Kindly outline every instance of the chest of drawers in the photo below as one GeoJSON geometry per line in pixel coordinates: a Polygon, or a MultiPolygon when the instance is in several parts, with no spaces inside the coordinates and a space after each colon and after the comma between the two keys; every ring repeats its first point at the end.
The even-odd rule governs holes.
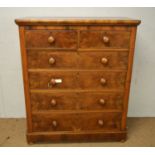
{"type": "Polygon", "coordinates": [[[14,20],[19,26],[23,73],[25,95],[27,118],[27,139],[29,143],[42,142],[59,142],[68,141],[72,142],[95,141],[118,141],[125,140],[127,135],[126,126],[127,111],[133,59],[136,33],[137,26],[140,22],[139,20],[123,19],[89,18],[83,19],[77,18],[73,19],[65,18],[50,19],[44,18],[26,18],[14,20]]]}

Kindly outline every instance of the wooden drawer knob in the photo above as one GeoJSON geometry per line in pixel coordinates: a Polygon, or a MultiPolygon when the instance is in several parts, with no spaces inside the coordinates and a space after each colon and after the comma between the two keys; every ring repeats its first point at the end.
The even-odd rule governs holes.
{"type": "Polygon", "coordinates": [[[103,64],[107,64],[108,63],[108,59],[104,57],[101,59],[101,63],[103,64]]]}
{"type": "Polygon", "coordinates": [[[49,64],[53,65],[55,62],[55,60],[52,56],[49,60],[49,64]]]}
{"type": "Polygon", "coordinates": [[[55,85],[58,84],[62,83],[62,79],[56,79],[52,78],[50,81],[49,83],[48,81],[48,88],[50,88],[55,85]]]}
{"type": "Polygon", "coordinates": [[[49,36],[51,37],[48,37],[48,41],[51,45],[52,42],[53,44],[55,40],[53,36],[49,36]]]}
{"type": "Polygon", "coordinates": [[[52,99],[50,103],[51,103],[52,106],[56,106],[56,104],[57,104],[55,99],[52,99]]]}
{"type": "Polygon", "coordinates": [[[104,121],[102,120],[98,120],[98,124],[101,126],[105,125],[104,124],[104,121]]]}
{"type": "Polygon", "coordinates": [[[102,85],[105,85],[106,83],[107,82],[105,78],[101,78],[100,82],[101,82],[102,85]]]}
{"type": "Polygon", "coordinates": [[[49,88],[53,87],[56,83],[55,79],[52,78],[50,81],[49,83],[48,81],[48,88],[49,88]]]}
{"type": "Polygon", "coordinates": [[[104,99],[100,99],[99,102],[101,105],[105,105],[105,100],[104,99]]]}
{"type": "Polygon", "coordinates": [[[56,84],[55,78],[54,80],[53,77],[50,81],[51,84],[54,85],[56,84]]]}
{"type": "Polygon", "coordinates": [[[103,42],[105,43],[109,43],[110,41],[109,37],[107,36],[103,36],[103,42]]]}
{"type": "Polygon", "coordinates": [[[57,121],[53,120],[55,121],[52,121],[52,125],[53,127],[57,127],[58,124],[57,121]]]}

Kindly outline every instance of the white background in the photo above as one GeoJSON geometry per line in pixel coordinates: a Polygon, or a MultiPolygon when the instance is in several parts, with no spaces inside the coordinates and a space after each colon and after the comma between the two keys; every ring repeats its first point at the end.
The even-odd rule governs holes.
{"type": "Polygon", "coordinates": [[[155,81],[155,53],[154,49],[155,39],[155,23],[154,18],[155,12],[155,8],[0,8],[0,117],[25,117],[25,113],[24,96],[23,90],[22,75],[20,55],[19,41],[18,28],[14,21],[15,18],[31,16],[46,16],[50,17],[61,16],[61,17],[68,16],[78,16],[82,17],[86,16],[101,17],[129,17],[143,20],[142,23],[138,28],[136,44],[135,55],[133,70],[131,90],[129,104],[129,111],[128,116],[146,117],[155,116],[155,95],[154,91],[155,81]]]}

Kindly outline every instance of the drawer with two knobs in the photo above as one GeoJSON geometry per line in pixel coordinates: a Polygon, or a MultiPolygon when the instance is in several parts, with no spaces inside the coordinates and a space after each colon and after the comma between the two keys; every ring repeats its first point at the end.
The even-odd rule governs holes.
{"type": "Polygon", "coordinates": [[[32,117],[33,127],[33,131],[36,132],[47,131],[45,132],[66,131],[71,131],[75,132],[86,131],[110,131],[119,131],[121,126],[121,114],[120,112],[112,113],[100,112],[91,111],[87,112],[73,112],[61,113],[57,112],[49,113],[33,113],[33,119],[32,117]]]}

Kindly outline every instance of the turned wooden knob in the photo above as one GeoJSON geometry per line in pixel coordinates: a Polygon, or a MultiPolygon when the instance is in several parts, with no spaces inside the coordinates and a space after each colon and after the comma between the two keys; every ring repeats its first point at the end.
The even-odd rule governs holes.
{"type": "Polygon", "coordinates": [[[105,43],[109,43],[110,40],[108,36],[103,36],[103,42],[105,43]]]}
{"type": "Polygon", "coordinates": [[[101,105],[105,105],[105,100],[104,99],[100,99],[99,102],[101,105]]]}
{"type": "Polygon", "coordinates": [[[55,62],[55,60],[52,56],[49,60],[49,64],[53,65],[55,62]]]}
{"type": "Polygon", "coordinates": [[[100,82],[101,82],[102,85],[105,85],[106,83],[106,79],[105,78],[101,78],[100,82]]]}
{"type": "Polygon", "coordinates": [[[107,64],[108,63],[108,59],[104,57],[101,59],[101,63],[103,64],[107,64]]]}
{"type": "Polygon", "coordinates": [[[50,88],[56,84],[55,78],[54,80],[53,77],[50,81],[49,83],[48,81],[48,88],[50,88]]]}
{"type": "Polygon", "coordinates": [[[104,124],[104,121],[102,120],[98,120],[98,124],[101,126],[105,125],[104,124]]]}
{"type": "Polygon", "coordinates": [[[52,125],[53,127],[57,127],[57,121],[53,120],[55,121],[52,121],[52,125]]]}
{"type": "Polygon", "coordinates": [[[53,36],[49,36],[51,37],[48,37],[48,41],[50,44],[54,42],[55,40],[53,36]]]}
{"type": "Polygon", "coordinates": [[[50,81],[51,86],[52,85],[55,85],[56,83],[55,79],[52,78],[50,81]]]}
{"type": "Polygon", "coordinates": [[[57,79],[52,78],[48,83],[48,88],[50,88],[55,85],[58,84],[62,83],[62,79],[56,78],[57,79]]]}
{"type": "Polygon", "coordinates": [[[55,99],[52,99],[50,103],[51,103],[52,106],[56,106],[56,104],[57,104],[55,99]]]}

